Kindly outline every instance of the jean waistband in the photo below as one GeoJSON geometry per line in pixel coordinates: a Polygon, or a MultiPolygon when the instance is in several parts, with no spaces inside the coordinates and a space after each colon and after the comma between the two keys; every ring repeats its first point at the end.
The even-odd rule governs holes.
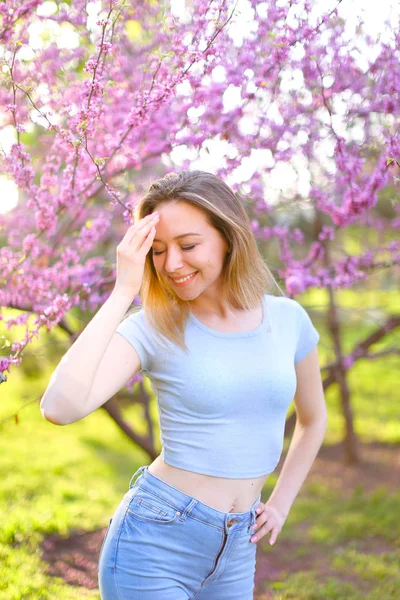
{"type": "Polygon", "coordinates": [[[249,527],[255,523],[256,515],[256,509],[261,500],[261,493],[258,497],[249,510],[244,512],[232,512],[226,513],[218,510],[188,495],[160,479],[148,471],[148,466],[141,466],[131,478],[129,486],[131,489],[134,485],[153,494],[173,506],[181,514],[180,518],[183,519],[189,514],[193,517],[204,521],[211,525],[224,529],[228,533],[233,530],[249,527]],[[135,477],[140,473],[140,477],[134,482],[135,477]]]}

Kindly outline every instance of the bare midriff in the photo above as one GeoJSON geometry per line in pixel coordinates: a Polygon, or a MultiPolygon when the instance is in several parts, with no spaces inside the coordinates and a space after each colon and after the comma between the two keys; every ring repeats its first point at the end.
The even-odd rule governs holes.
{"type": "MultiPolygon", "coordinates": [[[[149,472],[165,482],[192,497],[215,509],[226,513],[231,512],[245,512],[249,510],[260,494],[269,474],[262,475],[258,477],[242,479],[230,478],[224,478],[206,475],[178,468],[165,463],[160,454],[149,466],[149,472]]],[[[246,311],[236,311],[236,318],[226,319],[219,319],[196,312],[195,316],[205,325],[218,331],[231,333],[249,331],[259,326],[263,319],[263,308],[261,304],[257,309],[246,311]]]]}
{"type": "Polygon", "coordinates": [[[231,512],[247,512],[257,499],[268,477],[268,474],[253,478],[239,479],[224,478],[206,475],[178,468],[165,463],[160,455],[149,466],[148,471],[163,481],[192,497],[215,509],[226,513],[231,512]]]}

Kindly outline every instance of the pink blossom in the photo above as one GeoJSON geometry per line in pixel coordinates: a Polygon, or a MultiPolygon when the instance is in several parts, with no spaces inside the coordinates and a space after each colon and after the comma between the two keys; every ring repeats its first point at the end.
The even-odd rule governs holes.
{"type": "Polygon", "coordinates": [[[1,39],[11,72],[15,90],[8,79],[0,88],[4,124],[14,128],[16,142],[0,160],[4,171],[18,186],[19,206],[0,216],[0,227],[4,247],[0,249],[1,306],[21,307],[21,315],[3,321],[9,329],[24,323],[28,334],[15,342],[6,367],[18,365],[25,348],[45,329],[55,327],[75,305],[93,312],[107,299],[115,272],[115,247],[132,221],[132,207],[151,181],[169,170],[191,169],[198,154],[206,158],[215,141],[220,149],[207,168],[231,185],[246,205],[252,230],[292,297],[314,287],[351,287],[367,278],[383,262],[399,264],[399,245],[395,234],[400,227],[399,206],[382,209],[384,187],[399,180],[400,143],[397,128],[389,125],[399,116],[400,66],[395,49],[400,41],[398,22],[389,30],[393,44],[365,35],[365,43],[375,51],[362,59],[368,63],[361,68],[356,40],[348,36],[339,8],[330,15],[328,8],[314,23],[311,0],[296,0],[292,8],[298,11],[297,19],[288,19],[286,3],[249,1],[255,19],[245,28],[242,16],[223,0],[187,3],[188,20],[175,17],[168,8],[161,22],[158,3],[122,3],[111,0],[97,18],[97,30],[90,30],[85,0],[59,4],[56,14],[43,18],[36,13],[40,0],[4,0],[1,39]],[[42,19],[59,24],[68,22],[80,37],[78,48],[59,48],[54,40],[47,41],[30,60],[23,60],[15,43],[29,44],[30,27],[42,19]],[[270,184],[280,163],[291,166],[295,183],[283,179],[273,191],[270,184]],[[358,252],[343,246],[343,238],[351,239],[353,225],[360,232],[358,252]],[[129,35],[129,21],[140,23],[137,37],[129,35]],[[309,193],[296,185],[305,174],[311,189],[309,193]],[[232,27],[242,34],[241,44],[233,43],[232,27]],[[298,78],[296,86],[284,89],[293,74],[298,78]],[[24,315],[39,315],[33,327],[24,315]],[[370,229],[376,241],[369,242],[370,229]]]}
{"type": "Polygon", "coordinates": [[[286,280],[286,288],[291,295],[295,296],[302,293],[305,289],[304,282],[301,276],[299,275],[290,275],[286,280]]]}

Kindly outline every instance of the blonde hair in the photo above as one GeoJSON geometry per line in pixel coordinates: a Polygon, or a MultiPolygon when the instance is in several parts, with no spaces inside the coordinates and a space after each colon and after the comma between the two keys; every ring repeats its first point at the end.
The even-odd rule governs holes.
{"type": "MultiPolygon", "coordinates": [[[[246,212],[239,196],[232,191],[230,187],[211,173],[200,171],[182,171],[177,173],[170,173],[152,183],[146,194],[141,198],[135,208],[135,222],[153,212],[162,203],[173,201],[183,201],[202,209],[209,223],[219,231],[227,242],[229,251],[225,258],[222,274],[223,279],[222,296],[235,309],[253,309],[259,306],[264,294],[276,287],[283,293],[260,253],[246,212]]],[[[154,266],[151,251],[146,256],[142,285],[140,293],[145,316],[157,332],[186,351],[188,350],[184,342],[184,331],[189,313],[189,302],[182,300],[158,273],[154,266]]]]}

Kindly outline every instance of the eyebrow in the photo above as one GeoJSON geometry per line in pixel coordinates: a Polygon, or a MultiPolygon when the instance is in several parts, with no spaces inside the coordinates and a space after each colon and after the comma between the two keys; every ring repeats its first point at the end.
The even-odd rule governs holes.
{"type": "MultiPolygon", "coordinates": [[[[173,238],[174,240],[182,238],[188,236],[198,236],[202,237],[201,234],[195,233],[184,233],[186,234],[181,234],[173,238]]],[[[161,240],[155,238],[153,241],[156,242],[161,242],[161,240]]]]}

